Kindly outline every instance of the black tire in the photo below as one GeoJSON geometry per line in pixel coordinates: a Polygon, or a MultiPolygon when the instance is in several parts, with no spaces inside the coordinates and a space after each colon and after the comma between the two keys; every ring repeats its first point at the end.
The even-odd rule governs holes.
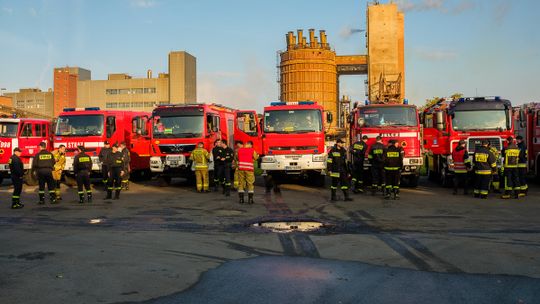
{"type": "Polygon", "coordinates": [[[443,187],[448,188],[452,186],[453,185],[452,176],[448,174],[447,169],[442,167],[440,177],[440,182],[443,187]]]}
{"type": "Polygon", "coordinates": [[[1,176],[0,174],[0,183],[1,185],[4,179],[4,176],[1,176]]]}
{"type": "Polygon", "coordinates": [[[26,185],[30,186],[34,186],[38,185],[38,180],[36,175],[34,171],[30,170],[27,170],[24,176],[24,181],[26,185]]]}
{"type": "Polygon", "coordinates": [[[163,186],[170,186],[172,181],[172,177],[170,176],[160,176],[159,179],[160,185],[163,186]]]}
{"type": "Polygon", "coordinates": [[[435,171],[431,170],[433,169],[429,166],[428,157],[426,157],[425,164],[426,164],[426,168],[428,179],[431,181],[437,181],[438,179],[438,175],[435,171]]]}
{"type": "Polygon", "coordinates": [[[323,175],[319,173],[313,175],[311,181],[312,179],[313,183],[316,187],[324,187],[325,185],[326,179],[326,175],[323,175]]]}

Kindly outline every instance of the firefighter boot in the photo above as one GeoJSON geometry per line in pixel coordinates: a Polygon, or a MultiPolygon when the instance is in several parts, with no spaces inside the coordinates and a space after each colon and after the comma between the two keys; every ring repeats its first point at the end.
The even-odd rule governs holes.
{"type": "Polygon", "coordinates": [[[394,196],[394,200],[398,200],[400,199],[399,192],[400,192],[399,188],[394,188],[393,190],[394,194],[393,192],[394,196]]]}
{"type": "Polygon", "coordinates": [[[57,201],[61,201],[62,199],[61,195],[60,188],[56,188],[55,193],[56,199],[57,201]]]}
{"type": "Polygon", "coordinates": [[[337,199],[336,195],[336,191],[335,189],[331,189],[331,199],[329,200],[334,201],[338,200],[337,199]]]}
{"type": "Polygon", "coordinates": [[[254,198],[253,200],[254,193],[248,193],[248,204],[254,204],[254,198]]]}
{"type": "Polygon", "coordinates": [[[112,189],[107,189],[107,194],[105,198],[105,200],[109,200],[112,199],[112,189]]]}
{"type": "Polygon", "coordinates": [[[344,197],[344,201],[353,201],[353,200],[349,195],[349,194],[348,190],[344,189],[343,191],[344,197]]]}
{"type": "Polygon", "coordinates": [[[243,191],[241,194],[239,191],[239,204],[244,204],[244,195],[243,191]]]}
{"type": "Polygon", "coordinates": [[[230,186],[226,186],[225,195],[227,197],[229,197],[231,192],[231,188],[230,186]]]}
{"type": "Polygon", "coordinates": [[[87,192],[87,202],[90,203],[92,202],[92,194],[91,192],[87,192]]]}
{"type": "Polygon", "coordinates": [[[84,193],[79,193],[79,204],[84,204],[84,193]]]}
{"type": "Polygon", "coordinates": [[[38,204],[42,205],[45,204],[45,194],[43,193],[39,193],[39,200],[38,204]]]}
{"type": "Polygon", "coordinates": [[[20,203],[19,199],[17,198],[12,198],[12,204],[11,209],[20,209],[24,207],[24,205],[20,203]]]}
{"type": "Polygon", "coordinates": [[[115,191],[115,195],[113,199],[115,200],[119,200],[120,196],[120,191],[122,191],[118,189],[116,190],[115,191]]]}
{"type": "Polygon", "coordinates": [[[514,199],[519,199],[519,196],[520,190],[515,190],[514,189],[513,194],[514,199]]]}
{"type": "Polygon", "coordinates": [[[376,195],[377,187],[376,185],[372,185],[371,189],[371,193],[373,197],[374,196],[376,195]]]}
{"type": "Polygon", "coordinates": [[[360,193],[359,186],[357,182],[355,181],[353,181],[353,188],[352,192],[355,194],[356,194],[360,193]]]}
{"type": "Polygon", "coordinates": [[[385,190],[384,199],[389,200],[391,197],[390,189],[387,189],[385,190]]]}
{"type": "Polygon", "coordinates": [[[123,190],[129,190],[129,184],[130,184],[129,180],[125,182],[125,189],[123,190]]]}
{"type": "Polygon", "coordinates": [[[501,194],[501,199],[509,199],[511,198],[511,194],[509,190],[505,190],[503,194],[502,196],[501,194]]]}
{"type": "Polygon", "coordinates": [[[54,192],[50,192],[50,200],[51,204],[57,204],[60,202],[57,200],[56,193],[54,192]]]}

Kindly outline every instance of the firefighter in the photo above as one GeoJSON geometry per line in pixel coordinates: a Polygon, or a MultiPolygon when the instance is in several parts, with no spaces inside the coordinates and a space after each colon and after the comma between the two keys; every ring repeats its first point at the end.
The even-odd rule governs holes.
{"type": "Polygon", "coordinates": [[[233,166],[234,174],[233,183],[233,187],[234,189],[238,189],[238,152],[244,145],[245,144],[241,141],[236,141],[235,146],[234,156],[233,161],[233,166]]]}
{"type": "Polygon", "coordinates": [[[220,182],[224,173],[224,162],[221,160],[224,150],[221,145],[221,140],[217,139],[214,143],[214,147],[212,150],[212,154],[214,165],[214,192],[217,192],[219,187],[220,182]]]}
{"type": "Polygon", "coordinates": [[[497,170],[496,159],[495,155],[490,151],[489,147],[489,143],[487,140],[483,140],[480,147],[477,148],[473,156],[474,167],[475,173],[475,178],[474,197],[478,198],[487,199],[489,193],[489,189],[491,178],[493,173],[497,170]]]}
{"type": "Polygon", "coordinates": [[[73,164],[73,169],[76,176],[77,185],[79,198],[79,203],[82,204],[84,203],[85,192],[89,204],[92,200],[92,193],[90,181],[90,173],[92,169],[92,161],[90,156],[85,153],[85,146],[78,146],[78,154],[74,157],[73,164]]]}
{"type": "Polygon", "coordinates": [[[112,155],[112,151],[109,140],[104,142],[104,146],[103,149],[102,147],[98,156],[101,163],[102,179],[104,186],[107,187],[108,185],[109,172],[111,153],[112,155]]]}
{"type": "Polygon", "coordinates": [[[331,201],[336,201],[337,199],[336,195],[338,184],[340,184],[342,190],[344,195],[344,201],[352,201],[349,195],[348,176],[347,151],[344,147],[344,142],[342,139],[338,139],[336,143],[328,153],[327,164],[327,170],[331,177],[331,201]]]}
{"type": "Polygon", "coordinates": [[[55,189],[56,199],[60,201],[61,199],[62,201],[61,194],[61,188],[60,190],[62,174],[65,167],[66,160],[66,156],[65,155],[66,149],[65,145],[60,145],[57,149],[53,150],[52,153],[54,157],[55,162],[52,174],[53,178],[55,182],[55,189]]]}
{"type": "Polygon", "coordinates": [[[110,157],[110,162],[108,182],[107,195],[105,199],[111,199],[113,190],[115,190],[115,195],[113,199],[118,200],[120,196],[121,186],[121,177],[124,173],[123,170],[124,166],[123,155],[118,149],[118,145],[114,144],[112,147],[112,153],[110,157]]]}
{"type": "Polygon", "coordinates": [[[56,200],[55,187],[56,189],[54,178],[53,180],[52,172],[55,164],[54,157],[51,152],[47,151],[45,142],[41,142],[39,145],[40,151],[34,156],[32,165],[32,169],[37,175],[38,180],[39,184],[39,204],[45,204],[45,185],[46,183],[49,192],[50,200],[51,204],[55,204],[59,202],[56,200]]]}
{"type": "Polygon", "coordinates": [[[192,151],[190,158],[194,165],[196,181],[196,188],[198,193],[204,192],[208,192],[209,186],[208,162],[210,157],[208,151],[204,147],[203,141],[197,144],[197,148],[192,151]]]}
{"type": "Polygon", "coordinates": [[[518,164],[518,174],[520,186],[520,191],[519,196],[522,197],[526,196],[528,191],[528,186],[526,178],[527,171],[528,153],[527,147],[524,141],[522,136],[518,135],[516,138],[518,148],[519,148],[520,152],[518,164]]]}
{"type": "Polygon", "coordinates": [[[246,189],[248,193],[248,204],[253,204],[254,188],[255,177],[254,170],[254,162],[258,159],[258,155],[253,148],[253,142],[247,141],[245,146],[238,150],[238,167],[239,177],[238,175],[239,182],[238,187],[239,203],[242,204],[244,203],[244,198],[246,189]]]}
{"type": "Polygon", "coordinates": [[[22,152],[20,148],[16,147],[13,151],[13,155],[9,158],[9,169],[11,173],[11,178],[13,186],[12,203],[11,209],[19,209],[25,206],[20,202],[20,198],[22,191],[23,187],[24,167],[22,162],[20,158],[21,152],[22,152]]]}
{"type": "Polygon", "coordinates": [[[514,142],[514,140],[511,136],[507,138],[508,146],[501,151],[502,158],[502,165],[501,170],[504,180],[504,192],[501,198],[508,199],[512,197],[512,192],[514,193],[513,197],[517,199],[519,196],[520,190],[520,186],[518,172],[518,166],[519,160],[520,150],[514,142]]]}
{"type": "Polygon", "coordinates": [[[223,161],[223,174],[221,179],[222,183],[223,191],[222,193],[226,196],[230,196],[231,180],[232,164],[234,157],[234,151],[228,146],[226,141],[221,141],[221,144],[223,151],[221,160],[223,161]]]}
{"type": "Polygon", "coordinates": [[[403,161],[404,151],[399,145],[397,140],[391,139],[387,148],[384,153],[384,159],[385,181],[386,186],[385,191],[385,199],[390,199],[393,193],[394,200],[399,200],[399,189],[401,173],[401,170],[403,166],[403,161]]]}
{"type": "Polygon", "coordinates": [[[382,137],[377,135],[376,142],[370,148],[368,156],[371,166],[372,182],[371,191],[374,196],[378,190],[382,191],[384,186],[384,162],[384,153],[386,149],[382,142],[382,137]]]}
{"type": "Polygon", "coordinates": [[[130,152],[127,147],[125,142],[121,142],[120,145],[119,149],[123,156],[123,162],[124,160],[122,172],[123,171],[124,172],[121,178],[122,178],[121,185],[122,190],[129,190],[129,186],[130,172],[131,171],[130,167],[130,163],[131,159],[130,156],[130,152]]]}
{"type": "MultiPolygon", "coordinates": [[[[503,173],[496,170],[492,173],[490,185],[493,189],[495,193],[500,193],[500,182],[502,174],[503,173]]],[[[490,142],[488,144],[489,151],[495,156],[496,162],[500,157],[500,152],[496,148],[492,146],[490,142]]]]}
{"type": "Polygon", "coordinates": [[[456,195],[458,194],[458,188],[463,186],[464,190],[464,195],[468,195],[468,184],[467,180],[468,178],[468,174],[471,169],[471,159],[469,156],[468,150],[466,148],[466,144],[465,140],[460,140],[456,148],[452,152],[452,157],[454,168],[454,176],[453,181],[454,187],[453,194],[456,195]]]}
{"type": "Polygon", "coordinates": [[[364,188],[364,162],[366,153],[368,149],[367,141],[368,137],[364,135],[361,140],[357,141],[351,147],[352,161],[353,167],[352,169],[353,175],[352,179],[353,193],[363,193],[364,191],[363,186],[364,188]]]}

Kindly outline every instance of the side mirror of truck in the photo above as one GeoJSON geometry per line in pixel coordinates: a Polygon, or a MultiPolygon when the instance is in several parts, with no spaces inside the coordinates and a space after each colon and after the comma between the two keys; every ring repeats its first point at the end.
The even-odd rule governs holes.
{"type": "Polygon", "coordinates": [[[436,124],[437,130],[441,131],[444,130],[444,113],[442,111],[438,111],[437,113],[436,111],[436,118],[437,122],[436,124]]]}
{"type": "Polygon", "coordinates": [[[328,123],[332,123],[333,119],[333,116],[331,112],[326,112],[326,119],[328,123]]]}

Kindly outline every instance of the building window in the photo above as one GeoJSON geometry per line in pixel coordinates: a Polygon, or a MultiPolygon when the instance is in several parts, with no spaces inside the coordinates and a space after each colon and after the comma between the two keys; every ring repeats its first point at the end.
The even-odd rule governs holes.
{"type": "Polygon", "coordinates": [[[116,95],[118,94],[118,90],[116,89],[107,89],[106,92],[107,95],[116,95]]]}
{"type": "Polygon", "coordinates": [[[154,94],[157,92],[156,88],[128,88],[126,89],[106,89],[106,95],[129,94],[154,94]]]}
{"type": "Polygon", "coordinates": [[[154,103],[152,102],[145,102],[144,105],[144,107],[149,107],[153,108],[154,107],[154,103]]]}
{"type": "Polygon", "coordinates": [[[118,108],[118,103],[116,102],[107,102],[106,104],[106,108],[118,108]]]}

